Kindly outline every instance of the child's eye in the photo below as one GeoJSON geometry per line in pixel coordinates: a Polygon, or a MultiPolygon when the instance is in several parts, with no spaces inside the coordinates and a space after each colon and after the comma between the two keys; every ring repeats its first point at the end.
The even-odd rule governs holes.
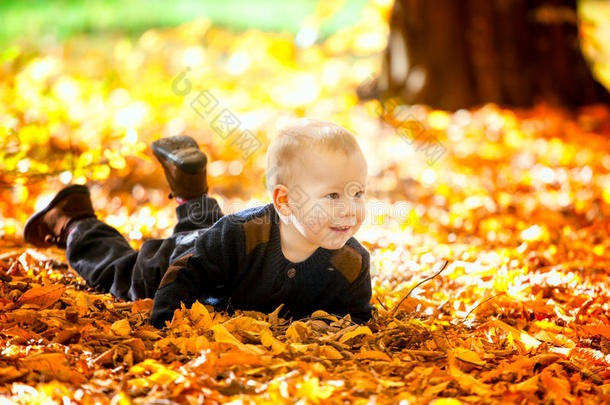
{"type": "Polygon", "coordinates": [[[329,197],[332,199],[339,198],[339,194],[337,193],[331,193],[326,196],[329,197]]]}
{"type": "Polygon", "coordinates": [[[358,198],[362,198],[364,194],[364,191],[360,191],[356,193],[355,197],[358,198]]]}

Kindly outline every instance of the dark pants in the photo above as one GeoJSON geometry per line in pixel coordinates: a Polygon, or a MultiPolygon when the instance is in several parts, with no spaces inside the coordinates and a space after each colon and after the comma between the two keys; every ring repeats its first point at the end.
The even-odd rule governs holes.
{"type": "Polygon", "coordinates": [[[69,263],[87,282],[91,286],[125,300],[133,300],[153,297],[162,278],[171,263],[194,248],[194,243],[197,236],[221,218],[223,214],[216,200],[204,194],[201,198],[187,201],[176,208],[178,222],[170,238],[148,240],[143,243],[139,251],[134,250],[123,236],[114,228],[95,218],[90,218],[78,221],[67,239],[66,257],[69,263]]]}

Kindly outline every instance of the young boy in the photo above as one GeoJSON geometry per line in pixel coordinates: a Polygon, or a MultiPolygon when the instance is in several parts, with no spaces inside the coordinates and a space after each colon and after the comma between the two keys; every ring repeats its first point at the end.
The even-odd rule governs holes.
{"type": "Polygon", "coordinates": [[[283,303],[281,317],[302,318],[319,309],[341,316],[349,313],[354,321],[361,323],[369,320],[374,309],[371,305],[370,253],[353,237],[365,218],[364,198],[367,167],[365,158],[354,136],[344,128],[329,122],[303,119],[285,127],[271,143],[267,152],[267,188],[272,197],[273,203],[223,216],[217,201],[209,196],[206,175],[206,157],[192,138],[184,136],[159,139],[150,146],[162,165],[173,195],[180,205],[176,209],[178,221],[170,238],[145,241],[139,251],[134,251],[119,231],[96,219],[87,186],[72,185],[62,189],[46,207],[32,216],[25,225],[24,236],[26,241],[40,247],[55,245],[65,248],[68,262],[90,285],[125,300],[155,298],[150,321],[157,327],[162,327],[182,302],[188,307],[198,300],[222,310],[237,309],[271,312],[283,303]]]}

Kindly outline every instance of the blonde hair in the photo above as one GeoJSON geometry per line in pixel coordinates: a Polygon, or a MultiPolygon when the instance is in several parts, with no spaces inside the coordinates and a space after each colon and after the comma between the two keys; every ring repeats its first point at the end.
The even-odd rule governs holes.
{"type": "Polygon", "coordinates": [[[302,118],[294,121],[280,129],[277,135],[271,142],[267,151],[266,189],[271,193],[276,185],[281,184],[288,186],[294,185],[299,169],[305,165],[304,151],[311,150],[336,152],[337,151],[343,152],[348,157],[355,153],[359,153],[363,155],[360,147],[354,135],[346,129],[332,122],[302,118]]]}

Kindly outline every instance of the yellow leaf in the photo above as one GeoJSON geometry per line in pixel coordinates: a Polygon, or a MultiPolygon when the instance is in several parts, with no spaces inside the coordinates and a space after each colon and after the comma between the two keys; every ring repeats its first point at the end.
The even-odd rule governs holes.
{"type": "Polygon", "coordinates": [[[486,364],[486,362],[480,359],[480,357],[474,351],[464,348],[458,347],[453,350],[454,355],[457,359],[473,364],[482,366],[486,364]]]}
{"type": "Polygon", "coordinates": [[[216,324],[211,327],[211,329],[214,333],[214,337],[216,342],[224,343],[234,345],[242,351],[248,353],[257,355],[264,354],[265,351],[255,346],[251,345],[246,345],[242,343],[238,340],[230,333],[227,330],[224,326],[220,324],[216,324]]]}
{"type": "Polygon", "coordinates": [[[126,167],[126,163],[125,159],[121,156],[117,156],[110,160],[109,164],[112,168],[120,170],[120,169],[124,169],[126,167]]]}
{"type": "Polygon", "coordinates": [[[176,347],[180,353],[185,355],[199,353],[200,351],[209,347],[209,343],[205,336],[193,336],[187,337],[166,338],[155,341],[155,349],[163,349],[171,345],[176,347]]]}
{"type": "Polygon", "coordinates": [[[321,386],[318,377],[314,377],[312,378],[304,379],[299,388],[298,385],[297,397],[304,397],[317,402],[317,399],[326,399],[330,397],[334,391],[334,387],[330,385],[321,386]]]}
{"type": "Polygon", "coordinates": [[[151,381],[158,385],[164,386],[173,382],[178,379],[182,375],[179,373],[164,367],[158,371],[148,377],[151,381]]]}
{"type": "Polygon", "coordinates": [[[328,314],[328,313],[322,310],[317,310],[311,314],[311,318],[323,318],[334,321],[337,321],[338,319],[336,316],[328,314]]]}
{"type": "Polygon", "coordinates": [[[132,331],[128,320],[126,319],[121,319],[121,320],[114,322],[111,326],[111,330],[115,335],[120,336],[129,336],[132,331]]]}
{"type": "Polygon", "coordinates": [[[430,405],[461,405],[464,404],[460,401],[456,399],[452,398],[440,398],[430,402],[430,405]]]}
{"type": "Polygon", "coordinates": [[[265,330],[269,328],[269,323],[262,321],[246,316],[241,316],[232,318],[222,324],[227,328],[230,333],[236,330],[246,331],[254,333],[261,333],[265,330]]]}
{"type": "Polygon", "coordinates": [[[487,323],[499,328],[510,334],[513,339],[522,343],[527,351],[533,348],[536,348],[542,343],[524,331],[519,330],[501,321],[496,319],[492,319],[487,323]]]}
{"type": "Polygon", "coordinates": [[[122,391],[120,391],[112,397],[110,404],[113,405],[130,405],[131,403],[129,396],[128,396],[122,391]]]}
{"type": "Polygon", "coordinates": [[[188,312],[188,316],[193,323],[197,326],[207,328],[212,324],[212,320],[208,310],[205,306],[198,301],[196,301],[191,307],[188,312]]]}
{"type": "Polygon", "coordinates": [[[288,339],[295,342],[301,341],[305,339],[309,333],[309,329],[306,324],[300,321],[292,322],[288,329],[286,330],[285,334],[288,339]]]}
{"type": "Polygon", "coordinates": [[[216,342],[226,343],[238,346],[243,344],[238,340],[229,332],[227,330],[223,325],[217,324],[218,325],[213,325],[211,329],[214,333],[214,337],[216,342]]]}
{"type": "Polygon", "coordinates": [[[290,343],[289,345],[292,351],[299,353],[304,353],[312,349],[314,345],[315,344],[304,344],[294,343],[290,343]]]}
{"type": "Polygon", "coordinates": [[[286,349],[286,344],[276,339],[272,334],[270,330],[264,330],[261,335],[261,344],[271,350],[273,354],[279,354],[284,353],[286,349]]]}
{"type": "Polygon", "coordinates": [[[161,369],[163,366],[153,359],[150,358],[132,366],[129,370],[129,374],[135,375],[142,374],[148,372],[155,372],[161,369]]]}
{"type": "Polygon", "coordinates": [[[358,328],[353,331],[347,333],[343,335],[340,339],[340,343],[344,343],[349,340],[355,337],[362,335],[372,335],[372,333],[369,327],[367,326],[359,326],[358,328]]]}
{"type": "Polygon", "coordinates": [[[110,169],[109,166],[105,165],[99,165],[94,167],[91,174],[91,178],[94,180],[105,180],[109,177],[110,173],[110,169]]]}

